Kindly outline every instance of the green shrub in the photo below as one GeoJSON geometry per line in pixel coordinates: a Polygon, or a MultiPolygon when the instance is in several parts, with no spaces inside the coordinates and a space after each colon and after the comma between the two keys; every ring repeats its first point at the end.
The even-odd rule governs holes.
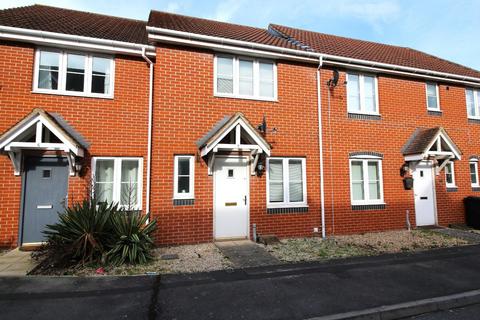
{"type": "Polygon", "coordinates": [[[44,233],[46,236],[46,244],[39,256],[47,260],[52,264],[63,267],[65,266],[83,264],[101,261],[102,257],[109,248],[105,245],[111,242],[111,217],[113,213],[117,211],[117,206],[112,204],[98,203],[93,200],[84,200],[82,203],[76,203],[70,207],[65,209],[64,213],[59,213],[59,221],[52,225],[47,225],[44,233]]]}
{"type": "Polygon", "coordinates": [[[116,212],[111,218],[112,226],[112,238],[114,241],[111,245],[111,249],[108,251],[107,256],[109,262],[114,265],[118,265],[126,263],[135,264],[143,264],[153,259],[151,251],[154,245],[153,240],[151,236],[156,227],[156,221],[154,220],[149,222],[149,215],[144,215],[138,212],[125,212],[116,212]]]}
{"type": "Polygon", "coordinates": [[[152,259],[151,250],[154,245],[151,236],[156,227],[156,220],[147,224],[148,216],[135,212],[129,212],[121,209],[115,204],[100,203],[94,200],[86,200],[81,203],[77,203],[66,209],[63,213],[59,213],[59,221],[52,225],[47,225],[45,232],[46,238],[46,243],[40,251],[33,256],[40,261],[39,269],[58,268],[68,268],[88,264],[104,264],[109,263],[117,265],[124,263],[144,263],[152,259]]]}

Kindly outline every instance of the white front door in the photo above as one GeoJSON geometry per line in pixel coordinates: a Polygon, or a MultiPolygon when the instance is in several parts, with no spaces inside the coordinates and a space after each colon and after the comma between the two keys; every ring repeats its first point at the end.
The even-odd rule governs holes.
{"type": "Polygon", "coordinates": [[[417,164],[413,173],[414,185],[415,206],[416,224],[418,226],[428,226],[436,224],[435,213],[434,174],[434,169],[430,161],[422,161],[417,164]]]}
{"type": "Polygon", "coordinates": [[[248,172],[247,159],[243,157],[227,157],[225,158],[216,158],[214,165],[214,199],[215,203],[214,210],[215,214],[214,221],[214,231],[215,239],[242,238],[248,238],[249,185],[249,177],[248,172]]]}

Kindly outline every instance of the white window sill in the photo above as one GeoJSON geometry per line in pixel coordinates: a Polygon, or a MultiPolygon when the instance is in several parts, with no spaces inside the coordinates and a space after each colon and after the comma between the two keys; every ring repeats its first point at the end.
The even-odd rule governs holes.
{"type": "Polygon", "coordinates": [[[455,185],[446,185],[446,188],[449,188],[454,189],[459,188],[455,185]]]}
{"type": "Polygon", "coordinates": [[[379,113],[371,113],[365,112],[353,111],[347,110],[348,113],[351,114],[365,115],[370,116],[381,116],[381,114],[379,113]]]}
{"type": "Polygon", "coordinates": [[[194,200],[195,198],[192,194],[191,196],[181,197],[176,196],[172,198],[174,199],[171,200],[194,200]]]}
{"type": "Polygon", "coordinates": [[[276,204],[267,204],[267,209],[284,208],[298,208],[309,207],[307,203],[289,204],[284,203],[278,204],[274,203],[276,204]]]}
{"type": "Polygon", "coordinates": [[[216,93],[214,95],[215,97],[224,98],[236,99],[251,100],[261,101],[270,102],[278,102],[278,99],[276,98],[258,97],[254,97],[237,95],[233,95],[216,93]]]}
{"type": "Polygon", "coordinates": [[[112,95],[108,95],[96,94],[79,92],[67,91],[60,91],[46,90],[36,89],[32,91],[32,93],[39,94],[59,95],[64,96],[82,97],[89,98],[112,99],[115,97],[112,95]]]}
{"type": "Polygon", "coordinates": [[[351,202],[352,207],[353,206],[357,206],[372,205],[386,205],[386,203],[382,201],[380,202],[351,202]]]}
{"type": "Polygon", "coordinates": [[[470,116],[468,116],[468,119],[475,120],[480,120],[480,117],[470,116]]]}
{"type": "Polygon", "coordinates": [[[436,109],[430,108],[427,107],[427,111],[438,112],[438,113],[442,113],[442,110],[440,108],[436,109]]]}

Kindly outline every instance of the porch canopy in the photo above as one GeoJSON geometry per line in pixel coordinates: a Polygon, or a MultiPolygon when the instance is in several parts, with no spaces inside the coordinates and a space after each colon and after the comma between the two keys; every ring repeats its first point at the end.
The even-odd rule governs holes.
{"type": "Polygon", "coordinates": [[[403,154],[406,162],[413,162],[425,160],[436,160],[437,164],[436,173],[437,174],[451,161],[460,160],[462,154],[460,150],[447,133],[443,127],[435,127],[433,128],[417,128],[402,149],[403,154]]]}
{"type": "Polygon", "coordinates": [[[14,175],[19,175],[21,171],[21,165],[22,153],[27,150],[46,151],[59,151],[64,153],[68,160],[69,164],[70,175],[75,175],[75,165],[76,157],[84,157],[85,148],[86,150],[90,144],[57,113],[49,113],[37,107],[23,119],[0,136],[0,152],[7,153],[11,160],[14,170],[14,175]]]}
{"type": "Polygon", "coordinates": [[[208,159],[209,174],[211,174],[215,156],[219,153],[232,152],[245,152],[250,153],[251,159],[251,174],[254,175],[260,154],[264,154],[270,157],[271,146],[264,138],[251,124],[242,113],[238,112],[231,116],[227,116],[220,120],[207,134],[197,141],[197,145],[199,149],[200,156],[208,159]]]}

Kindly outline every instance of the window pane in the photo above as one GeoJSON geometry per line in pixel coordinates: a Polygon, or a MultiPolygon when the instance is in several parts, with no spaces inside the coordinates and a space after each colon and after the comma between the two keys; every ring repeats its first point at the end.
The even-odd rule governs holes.
{"type": "Polygon", "coordinates": [[[368,162],[368,177],[369,181],[372,181],[379,180],[378,166],[378,162],[368,162]]]}
{"type": "Polygon", "coordinates": [[[352,185],[352,196],[353,200],[364,200],[364,195],[363,174],[363,162],[361,161],[352,161],[351,165],[352,185]]]}
{"type": "Polygon", "coordinates": [[[448,184],[453,184],[453,180],[452,167],[451,168],[452,164],[450,163],[449,163],[445,166],[446,182],[448,184]]]}
{"type": "Polygon", "coordinates": [[[471,183],[473,184],[477,184],[478,182],[477,171],[476,166],[477,168],[476,163],[470,163],[470,167],[471,183]]]}
{"type": "Polygon", "coordinates": [[[271,63],[259,63],[260,75],[260,88],[259,92],[260,96],[267,97],[274,97],[274,65],[271,63]]]}
{"type": "Polygon", "coordinates": [[[466,95],[467,111],[469,116],[476,116],[474,101],[474,95],[473,90],[466,90],[466,95]]]}
{"type": "Polygon", "coordinates": [[[122,163],[121,168],[122,172],[121,173],[121,177],[122,183],[136,183],[138,180],[138,174],[139,164],[138,160],[123,160],[122,163]]]}
{"type": "Polygon", "coordinates": [[[95,183],[95,190],[94,194],[98,202],[104,202],[111,203],[113,200],[113,182],[111,183],[95,183]]]}
{"type": "Polygon", "coordinates": [[[59,61],[59,57],[60,57],[59,53],[42,51],[40,53],[39,69],[38,88],[44,89],[48,89],[57,90],[58,88],[59,61]]]}
{"type": "Polygon", "coordinates": [[[85,57],[81,55],[69,54],[67,56],[67,65],[66,88],[67,91],[84,91],[85,66],[85,57]]]}
{"type": "Polygon", "coordinates": [[[379,181],[375,182],[369,182],[369,196],[370,200],[379,200],[380,198],[380,185],[379,181]]]}
{"type": "Polygon", "coordinates": [[[95,181],[98,182],[113,182],[114,162],[114,160],[97,160],[96,162],[95,181]]]}
{"type": "Polygon", "coordinates": [[[181,176],[182,177],[178,177],[178,188],[177,192],[180,193],[189,193],[190,188],[190,179],[189,177],[181,176]]]}
{"type": "Polygon", "coordinates": [[[244,60],[240,60],[239,63],[239,93],[242,95],[253,95],[253,61],[244,60]]]}
{"type": "Polygon", "coordinates": [[[360,97],[359,80],[359,76],[357,75],[349,74],[348,77],[347,85],[348,101],[348,111],[355,112],[361,111],[360,110],[360,97]]]}
{"type": "Polygon", "coordinates": [[[363,166],[361,161],[352,161],[352,180],[357,181],[363,181],[363,166]]]}
{"type": "Polygon", "coordinates": [[[353,184],[352,182],[352,196],[353,200],[364,200],[364,196],[363,183],[354,182],[353,184]]]}
{"type": "Polygon", "coordinates": [[[178,158],[178,174],[181,175],[189,175],[190,173],[190,158],[178,158]]]}
{"type": "Polygon", "coordinates": [[[233,93],[233,58],[217,57],[217,91],[220,93],[233,93]]]}
{"type": "Polygon", "coordinates": [[[284,202],[283,187],[283,160],[269,160],[269,198],[270,202],[284,202]]]}
{"type": "Polygon", "coordinates": [[[112,202],[113,198],[113,182],[114,164],[114,160],[96,160],[96,167],[94,179],[95,181],[94,191],[94,195],[98,201],[103,202],[112,202]]]}
{"type": "Polygon", "coordinates": [[[373,77],[364,76],[364,89],[365,111],[368,112],[375,113],[376,111],[375,87],[375,78],[373,77]]]}
{"type": "Polygon", "coordinates": [[[437,99],[436,97],[429,96],[428,99],[428,108],[432,109],[436,109],[438,108],[437,99]]]}
{"type": "Polygon", "coordinates": [[[305,199],[303,199],[302,164],[302,160],[289,160],[289,197],[290,202],[301,202],[305,199]]]}
{"type": "Polygon", "coordinates": [[[110,89],[110,73],[111,59],[101,58],[97,57],[93,57],[92,66],[92,86],[91,91],[94,93],[108,94],[110,89]]]}
{"type": "Polygon", "coordinates": [[[121,169],[121,199],[120,204],[130,207],[136,206],[138,202],[137,196],[138,190],[138,174],[139,164],[137,160],[122,160],[121,169]]]}

